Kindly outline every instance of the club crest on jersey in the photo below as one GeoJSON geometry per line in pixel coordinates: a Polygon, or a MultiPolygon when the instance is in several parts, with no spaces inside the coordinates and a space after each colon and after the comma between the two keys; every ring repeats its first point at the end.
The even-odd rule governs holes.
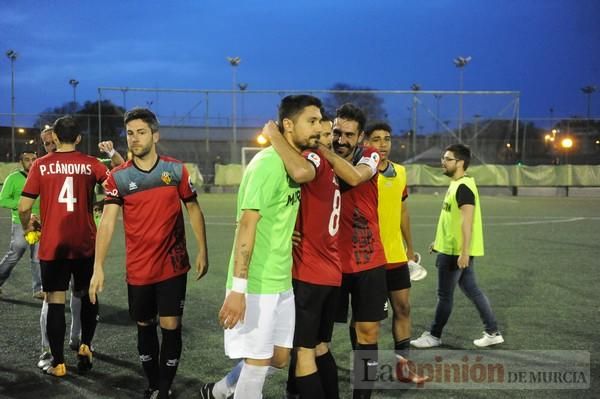
{"type": "Polygon", "coordinates": [[[138,189],[138,187],[136,183],[132,181],[132,182],[129,183],[129,191],[132,191],[138,189]]]}
{"type": "Polygon", "coordinates": [[[167,185],[171,183],[172,179],[171,175],[169,172],[165,171],[161,173],[161,180],[167,185]]]}

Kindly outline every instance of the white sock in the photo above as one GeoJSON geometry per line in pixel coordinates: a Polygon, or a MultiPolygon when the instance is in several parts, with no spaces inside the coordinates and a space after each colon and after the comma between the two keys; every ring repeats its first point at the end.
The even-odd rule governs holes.
{"type": "Polygon", "coordinates": [[[43,352],[49,349],[49,343],[47,335],[46,323],[48,310],[48,303],[45,299],[42,304],[40,315],[40,326],[41,338],[42,352],[43,352]]]}
{"type": "Polygon", "coordinates": [[[240,360],[228,374],[216,383],[213,388],[213,396],[217,399],[225,399],[234,393],[236,385],[239,379],[240,374],[244,364],[244,360],[240,360]]]}
{"type": "Polygon", "coordinates": [[[70,304],[71,316],[70,342],[79,342],[81,334],[81,299],[71,294],[70,304]]]}
{"type": "Polygon", "coordinates": [[[270,366],[256,366],[245,363],[243,367],[235,390],[234,399],[262,399],[262,389],[270,366]]]}

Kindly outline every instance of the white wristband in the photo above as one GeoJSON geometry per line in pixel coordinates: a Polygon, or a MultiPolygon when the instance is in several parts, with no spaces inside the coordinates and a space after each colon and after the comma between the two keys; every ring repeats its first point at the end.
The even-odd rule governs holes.
{"type": "Polygon", "coordinates": [[[110,158],[111,158],[115,155],[116,151],[114,148],[109,151],[107,153],[109,157],[110,158]]]}
{"type": "Polygon", "coordinates": [[[245,294],[247,291],[247,284],[248,280],[243,278],[233,277],[232,282],[232,291],[245,294]]]}

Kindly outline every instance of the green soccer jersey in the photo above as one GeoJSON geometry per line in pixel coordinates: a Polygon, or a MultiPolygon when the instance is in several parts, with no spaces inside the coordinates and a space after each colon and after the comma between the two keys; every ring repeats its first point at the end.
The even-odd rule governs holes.
{"type": "MultiPolygon", "coordinates": [[[[254,247],[249,267],[248,286],[248,293],[257,294],[273,294],[283,292],[291,289],[292,245],[291,237],[295,224],[300,198],[300,187],[286,173],[283,162],[273,148],[269,147],[256,155],[248,165],[244,173],[239,190],[237,204],[237,221],[243,210],[257,210],[261,217],[258,223],[254,247]]],[[[227,288],[231,290],[234,264],[234,254],[232,250],[227,281],[227,288]]]]}
{"type": "MultiPolygon", "coordinates": [[[[21,196],[22,191],[26,181],[27,176],[23,170],[19,170],[8,175],[3,184],[0,194],[0,207],[4,208],[11,209],[12,223],[17,224],[21,224],[17,207],[21,196]]],[[[36,199],[31,212],[36,215],[40,215],[39,199],[36,199]]]]}

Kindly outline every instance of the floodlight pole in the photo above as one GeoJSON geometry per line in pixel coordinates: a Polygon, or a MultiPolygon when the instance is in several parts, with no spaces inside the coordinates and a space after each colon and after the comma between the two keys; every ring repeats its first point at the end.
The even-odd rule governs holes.
{"type": "Polygon", "coordinates": [[[76,90],[77,86],[79,83],[79,81],[75,79],[70,79],[68,83],[72,86],[73,90],[73,113],[76,109],[77,102],[76,97],[76,90]]]}
{"type": "Polygon", "coordinates": [[[413,91],[412,114],[412,151],[413,157],[416,157],[417,152],[416,148],[417,138],[416,140],[417,128],[417,107],[418,105],[417,92],[421,90],[420,84],[415,83],[411,85],[411,90],[413,91]]]}
{"type": "Polygon", "coordinates": [[[584,87],[583,86],[580,90],[587,96],[587,119],[590,120],[591,116],[591,98],[592,94],[596,92],[597,90],[596,86],[589,85],[584,87]]]}
{"type": "Polygon", "coordinates": [[[15,62],[17,58],[17,54],[14,50],[10,49],[6,52],[6,55],[9,59],[11,63],[11,159],[14,163],[16,161],[15,152],[15,62]]]}
{"type": "Polygon", "coordinates": [[[241,61],[241,57],[235,56],[237,57],[227,57],[227,60],[230,64],[232,68],[232,133],[231,158],[230,163],[237,163],[237,157],[238,153],[237,148],[237,120],[236,99],[237,83],[236,74],[237,68],[241,61]]]}
{"type": "Polygon", "coordinates": [[[463,93],[462,95],[463,87],[463,73],[464,68],[471,60],[471,56],[465,57],[459,56],[453,60],[456,67],[459,68],[460,73],[459,76],[459,91],[461,92],[459,95],[459,109],[458,132],[458,136],[459,142],[462,142],[462,134],[463,112],[463,93]]]}

